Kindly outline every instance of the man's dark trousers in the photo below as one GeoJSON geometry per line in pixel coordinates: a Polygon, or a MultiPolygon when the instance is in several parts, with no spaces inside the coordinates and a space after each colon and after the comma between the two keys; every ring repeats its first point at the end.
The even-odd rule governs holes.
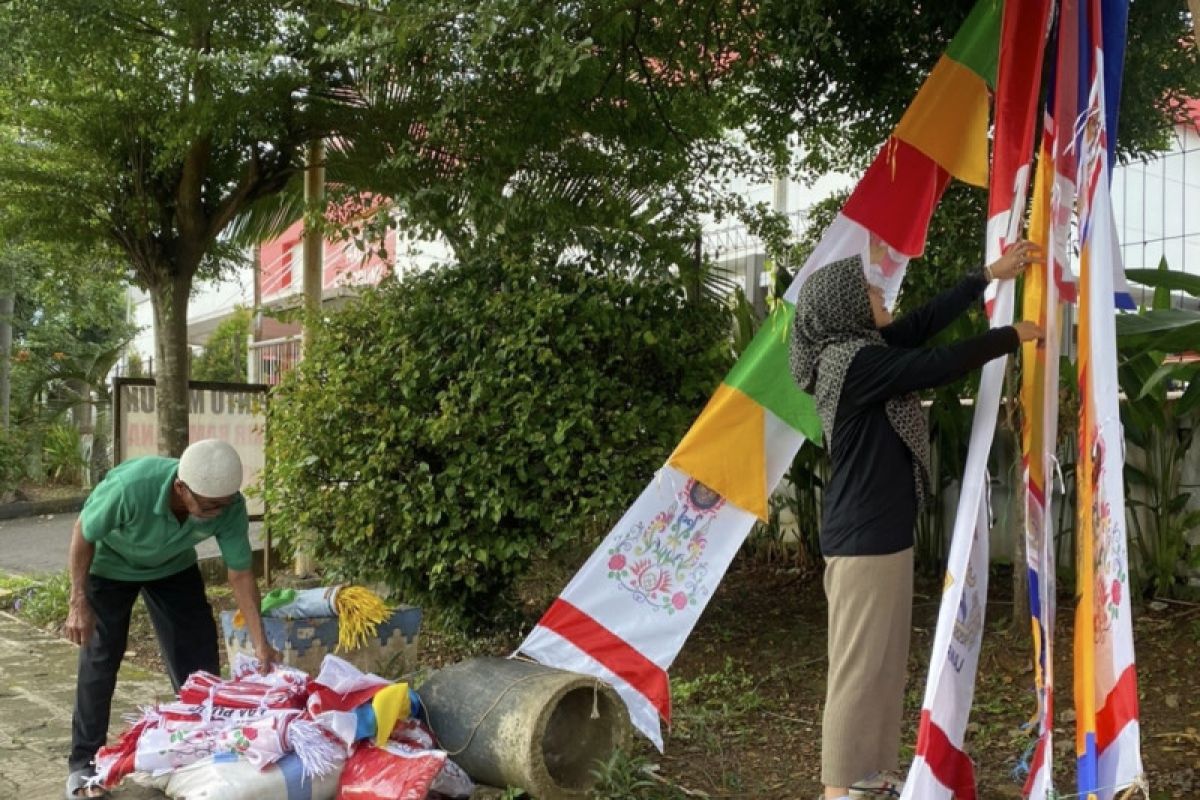
{"type": "Polygon", "coordinates": [[[215,623],[198,566],[193,565],[184,570],[163,578],[142,582],[120,581],[93,575],[88,576],[86,595],[97,620],[96,628],[88,644],[80,650],[76,697],[72,725],[72,746],[69,758],[69,770],[73,772],[86,767],[106,741],[112,700],[120,665],[126,649],[132,607],[139,593],[143,596],[175,692],[192,672],[202,669],[219,675],[219,656],[215,623]]]}

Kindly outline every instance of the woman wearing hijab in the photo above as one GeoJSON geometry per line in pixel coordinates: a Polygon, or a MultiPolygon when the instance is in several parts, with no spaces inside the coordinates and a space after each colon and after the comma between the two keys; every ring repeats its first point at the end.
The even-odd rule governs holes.
{"type": "Polygon", "coordinates": [[[916,392],[950,383],[998,356],[1017,351],[1020,342],[1043,338],[1042,330],[1031,322],[1019,322],[943,347],[921,347],[980,298],[990,280],[1012,279],[1041,256],[1035,244],[1020,241],[993,264],[966,277],[922,307],[894,321],[884,304],[881,290],[868,284],[859,256],[827,265],[813,274],[799,291],[791,345],[791,369],[798,386],[815,397],[832,466],[830,478],[824,493],[820,543],[826,562],[824,585],[828,603],[828,676],[822,735],[822,779],[825,799],[899,796],[902,783],[890,774],[897,766],[911,624],[914,524],[931,485],[927,427],[916,392]]]}

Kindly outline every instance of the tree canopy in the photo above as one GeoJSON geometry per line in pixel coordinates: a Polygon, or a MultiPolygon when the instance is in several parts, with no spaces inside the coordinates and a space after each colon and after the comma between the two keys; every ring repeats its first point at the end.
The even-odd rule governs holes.
{"type": "MultiPolygon", "coordinates": [[[[538,259],[580,250],[646,271],[687,271],[696,265],[692,246],[704,213],[765,217],[730,188],[734,175],[762,178],[788,170],[806,180],[832,168],[857,172],[874,153],[973,4],[968,0],[914,6],[879,0],[707,0],[697,3],[633,0],[584,0],[570,4],[523,0],[317,0],[299,5],[275,0],[10,0],[0,5],[0,189],[24,232],[52,240],[99,240],[120,248],[133,280],[149,292],[155,309],[160,450],[177,453],[186,442],[186,302],[193,280],[236,254],[225,236],[238,219],[294,220],[278,207],[295,209],[304,144],[318,137],[329,141],[329,179],[348,195],[385,197],[411,234],[443,237],[458,258],[538,259]]],[[[1184,4],[1174,0],[1149,0],[1132,4],[1119,145],[1126,156],[1163,146],[1172,121],[1171,102],[1200,95],[1200,70],[1184,4]]]]}
{"type": "Polygon", "coordinates": [[[123,252],[132,279],[149,292],[155,312],[160,450],[177,454],[187,442],[186,378],[187,374],[186,307],[196,273],[218,269],[224,255],[221,233],[249,204],[282,188],[299,167],[301,147],[310,138],[327,134],[319,99],[338,78],[315,69],[316,26],[335,4],[307,3],[302,12],[285,3],[245,1],[147,3],[136,0],[14,0],[0,5],[0,34],[6,46],[0,58],[0,188],[24,231],[47,240],[103,241],[123,252]]]}

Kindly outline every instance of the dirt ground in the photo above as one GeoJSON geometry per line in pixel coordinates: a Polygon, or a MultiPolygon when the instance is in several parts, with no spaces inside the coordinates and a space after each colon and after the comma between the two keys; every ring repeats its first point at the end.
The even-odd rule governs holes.
{"type": "MultiPolygon", "coordinates": [[[[740,561],[730,571],[672,669],[673,725],[666,733],[665,754],[660,755],[640,739],[633,756],[657,765],[657,788],[630,797],[809,798],[818,796],[819,732],[825,673],[825,605],[819,576],[791,574],[740,561]]],[[[1156,603],[1134,608],[1144,763],[1154,799],[1200,797],[1200,694],[1194,689],[1200,669],[1200,604],[1156,603]]],[[[1028,635],[1010,635],[1010,574],[1000,567],[991,577],[988,616],[968,745],[976,764],[981,798],[1019,798],[1023,777],[1018,766],[1034,737],[1024,725],[1035,711],[1028,635]]],[[[1058,722],[1056,729],[1056,784],[1065,797],[1073,791],[1074,718],[1071,698],[1072,598],[1060,596],[1056,650],[1058,722]]],[[[938,604],[937,581],[918,579],[906,706],[906,732],[902,762],[911,757],[938,604]]],[[[519,640],[513,635],[473,641],[427,627],[421,638],[421,663],[430,669],[472,654],[507,654],[519,640]]],[[[157,663],[156,646],[143,614],[138,614],[130,644],[134,659],[150,667],[157,663]]],[[[214,589],[213,600],[218,609],[232,606],[229,590],[214,589]]]]}
{"type": "MultiPolygon", "coordinates": [[[[815,797],[818,791],[819,729],[825,672],[823,649],[826,611],[820,581],[742,568],[729,574],[672,671],[673,683],[724,673],[727,686],[714,682],[709,693],[682,707],[663,759],[663,772],[714,797],[815,797]],[[757,704],[741,701],[743,713],[729,713],[723,725],[707,724],[700,731],[694,721],[726,703],[737,709],[735,692],[748,690],[759,697],[757,704]]],[[[1200,698],[1193,687],[1200,662],[1200,605],[1157,604],[1135,615],[1135,625],[1144,761],[1154,798],[1200,797],[1200,698]]],[[[1010,575],[1005,569],[991,578],[988,618],[968,744],[975,762],[981,798],[1019,797],[1022,779],[1017,768],[1034,735],[1022,725],[1035,713],[1029,635],[1011,636],[1010,575]]],[[[1074,719],[1071,696],[1071,598],[1060,597],[1056,650],[1058,723],[1056,727],[1056,785],[1063,794],[1073,790],[1074,719]]],[[[938,605],[937,582],[923,579],[918,583],[906,705],[906,734],[902,761],[911,758],[938,605]]]]}

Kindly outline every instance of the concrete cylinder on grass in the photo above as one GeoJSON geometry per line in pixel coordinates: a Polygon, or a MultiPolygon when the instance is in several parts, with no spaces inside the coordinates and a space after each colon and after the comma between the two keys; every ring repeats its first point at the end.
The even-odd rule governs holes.
{"type": "Polygon", "coordinates": [[[498,658],[476,658],[437,671],[417,689],[441,746],[477,781],[491,786],[521,788],[538,800],[575,800],[586,797],[588,789],[594,784],[596,764],[628,744],[630,728],[626,708],[610,686],[592,677],[522,661],[498,658]]]}

